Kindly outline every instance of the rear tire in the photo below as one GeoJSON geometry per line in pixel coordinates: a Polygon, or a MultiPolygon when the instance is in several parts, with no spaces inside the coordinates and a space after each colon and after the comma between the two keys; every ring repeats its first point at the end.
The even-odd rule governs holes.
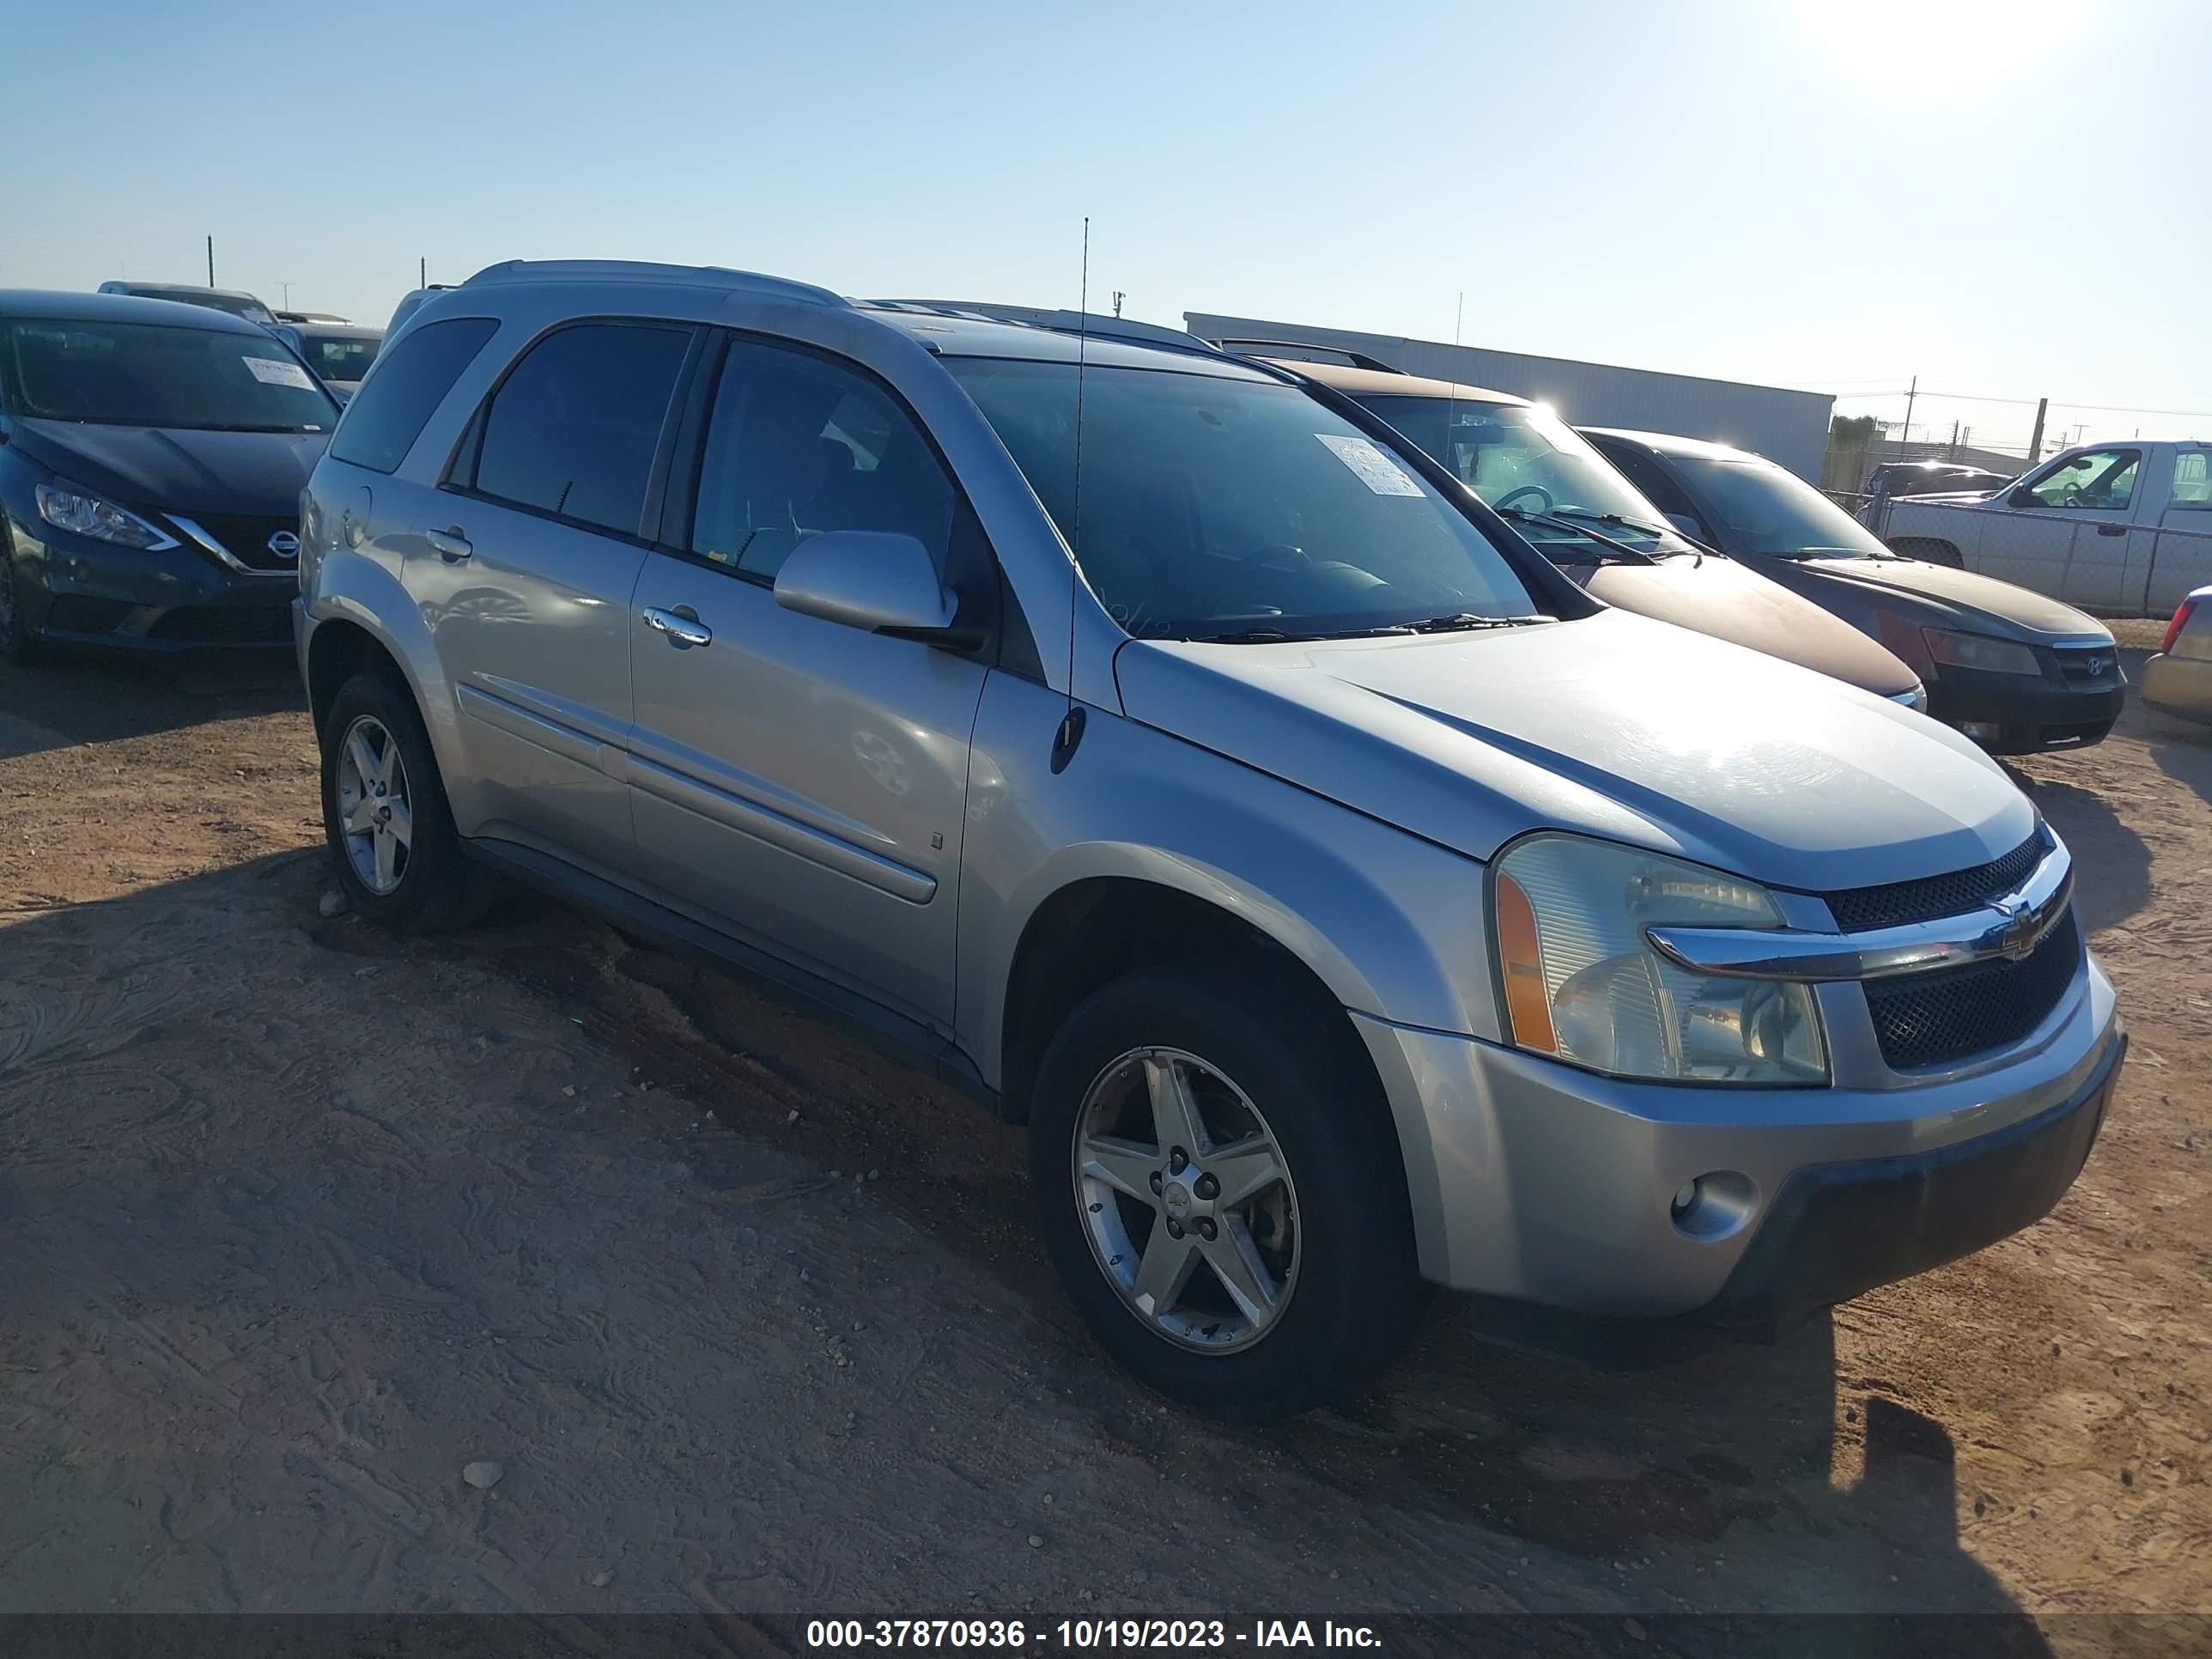
{"type": "Polygon", "coordinates": [[[1417,1324],[1430,1288],[1419,1279],[1402,1158],[1379,1085],[1349,1037],[1304,1014],[1305,1000],[1243,960],[1141,970],[1097,991],[1067,1018],[1042,1057],[1032,1103],[1029,1147],[1040,1229],[1048,1255],[1076,1308],[1112,1356],[1155,1389],[1202,1410],[1243,1419],[1273,1419],[1352,1397],[1401,1350],[1417,1324]]]}
{"type": "Polygon", "coordinates": [[[341,686],[323,725],[321,773],[324,822],[333,866],[356,912],[397,933],[410,934],[450,931],[479,918],[491,895],[490,877],[467,858],[455,828],[425,727],[410,694],[386,674],[363,671],[341,686]]]}

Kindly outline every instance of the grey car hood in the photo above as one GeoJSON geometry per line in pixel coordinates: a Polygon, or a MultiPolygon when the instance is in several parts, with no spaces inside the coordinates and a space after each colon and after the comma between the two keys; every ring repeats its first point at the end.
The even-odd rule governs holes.
{"type": "Polygon", "coordinates": [[[1778,659],[1622,611],[1474,633],[1302,643],[1229,645],[1137,640],[1119,648],[1115,674],[1127,714],[1479,860],[1533,828],[1562,828],[1670,853],[1777,885],[1817,891],[1906,879],[1969,866],[2008,852],[2031,833],[2035,812],[2000,768],[1964,738],[1911,711],[1778,659]]]}
{"type": "Polygon", "coordinates": [[[2085,613],[2020,586],[1962,569],[1909,559],[1814,557],[1797,562],[1796,569],[1808,575],[1881,593],[1903,594],[1927,601],[1975,630],[2033,640],[2109,634],[2104,624],[2085,613]]]}

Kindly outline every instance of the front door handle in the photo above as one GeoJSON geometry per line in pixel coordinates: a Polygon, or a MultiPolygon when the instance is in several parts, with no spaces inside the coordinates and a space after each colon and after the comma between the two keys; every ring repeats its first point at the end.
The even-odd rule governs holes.
{"type": "Polygon", "coordinates": [[[472,552],[472,546],[462,533],[460,526],[452,526],[443,532],[432,531],[426,533],[426,542],[447,563],[455,563],[469,558],[472,552]]]}
{"type": "Polygon", "coordinates": [[[713,638],[713,632],[694,616],[681,610],[672,611],[655,607],[647,607],[641,613],[646,625],[665,636],[672,647],[682,649],[710,645],[713,638]]]}
{"type": "Polygon", "coordinates": [[[2097,533],[2101,536],[2111,537],[2123,536],[2126,533],[2128,526],[2123,524],[2100,523],[2097,527],[2097,533]]]}

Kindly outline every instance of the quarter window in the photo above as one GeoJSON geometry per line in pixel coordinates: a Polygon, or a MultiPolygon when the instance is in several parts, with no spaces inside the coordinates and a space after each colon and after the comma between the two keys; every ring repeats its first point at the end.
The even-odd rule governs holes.
{"type": "Polygon", "coordinates": [[[657,447],[690,337],[687,329],[616,323],[590,323],[565,327],[535,345],[508,374],[479,415],[474,459],[463,482],[480,495],[562,519],[629,536],[637,536],[657,447]]]}
{"type": "Polygon", "coordinates": [[[2073,457],[2029,487],[2037,503],[2046,507],[2086,510],[2125,510],[2130,504],[2140,462],[2139,452],[2131,449],[2087,453],[2073,457]]]}
{"type": "Polygon", "coordinates": [[[903,532],[921,540],[943,575],[946,570],[956,508],[954,490],[933,449],[902,409],[874,383],[852,370],[811,356],[741,340],[731,343],[720,378],[703,448],[689,547],[697,556],[747,575],[770,581],[799,541],[819,531],[852,529],[903,532]]]}
{"type": "Polygon", "coordinates": [[[457,318],[425,325],[404,338],[377,361],[346,411],[330,445],[330,453],[337,459],[387,475],[396,471],[441,402],[498,327],[495,319],[457,318]]]}

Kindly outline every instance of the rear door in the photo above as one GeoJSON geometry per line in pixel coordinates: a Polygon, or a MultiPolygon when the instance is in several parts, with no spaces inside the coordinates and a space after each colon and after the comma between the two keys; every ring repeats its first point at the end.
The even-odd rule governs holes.
{"type": "Polygon", "coordinates": [[[2163,507],[2155,515],[2142,609],[2153,616],[2169,614],[2191,589],[2212,582],[2212,448],[2203,445],[2176,445],[2163,507]]]}
{"type": "Polygon", "coordinates": [[[992,566],[972,514],[935,449],[899,399],[854,363],[788,344],[731,337],[718,365],[702,368],[690,427],[702,434],[672,483],[661,546],[648,555],[628,618],[636,704],[629,778],[643,870],[669,901],[784,959],[940,1030],[951,1026],[955,922],[970,738],[987,670],[985,659],[798,615],[776,603],[771,583],[791,549],[812,532],[839,528],[904,532],[922,540],[950,584],[965,592],[992,566]],[[644,619],[655,610],[684,623],[680,635],[644,619]]]}
{"type": "Polygon", "coordinates": [[[596,319],[558,326],[528,346],[484,398],[450,462],[407,584],[429,623],[440,662],[454,693],[482,814],[469,832],[532,846],[613,879],[634,878],[635,842],[619,756],[630,726],[629,603],[646,556],[642,524],[658,505],[655,484],[679,381],[698,332],[686,325],[596,319]]]}

